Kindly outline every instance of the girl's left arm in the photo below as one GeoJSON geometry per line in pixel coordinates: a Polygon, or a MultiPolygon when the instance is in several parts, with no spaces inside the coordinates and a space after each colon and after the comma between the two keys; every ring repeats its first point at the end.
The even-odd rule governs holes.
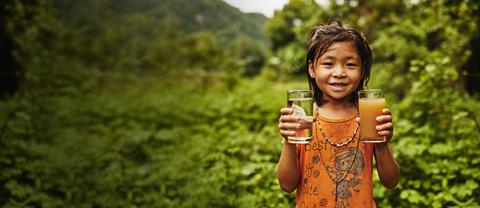
{"type": "Polygon", "coordinates": [[[392,120],[391,113],[389,109],[383,109],[383,115],[377,117],[377,121],[382,124],[377,126],[378,134],[386,137],[386,142],[377,144],[374,145],[374,154],[377,165],[377,169],[381,183],[387,188],[392,189],[398,184],[400,176],[400,168],[398,163],[395,159],[388,145],[388,143],[391,139],[393,135],[393,125],[392,120]]]}

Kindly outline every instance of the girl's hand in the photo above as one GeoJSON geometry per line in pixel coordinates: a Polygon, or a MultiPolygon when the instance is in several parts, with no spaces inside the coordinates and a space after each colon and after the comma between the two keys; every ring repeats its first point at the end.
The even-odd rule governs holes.
{"type": "MultiPolygon", "coordinates": [[[[386,142],[389,142],[391,139],[393,135],[393,125],[391,113],[389,109],[388,108],[384,108],[383,110],[382,108],[382,115],[376,117],[376,120],[378,124],[376,127],[377,130],[379,135],[387,137],[386,138],[386,142]]],[[[360,118],[358,117],[356,118],[357,122],[360,122],[360,118]]]]}
{"type": "Polygon", "coordinates": [[[314,119],[312,116],[293,116],[293,108],[282,108],[280,111],[279,125],[278,126],[280,134],[285,138],[289,136],[295,136],[296,132],[300,130],[303,130],[312,126],[314,119]]]}
{"type": "Polygon", "coordinates": [[[379,135],[387,137],[386,138],[386,142],[389,142],[391,139],[393,135],[393,126],[391,113],[389,109],[388,108],[384,108],[383,110],[382,108],[382,115],[375,118],[377,119],[378,124],[376,127],[377,130],[379,135]]]}

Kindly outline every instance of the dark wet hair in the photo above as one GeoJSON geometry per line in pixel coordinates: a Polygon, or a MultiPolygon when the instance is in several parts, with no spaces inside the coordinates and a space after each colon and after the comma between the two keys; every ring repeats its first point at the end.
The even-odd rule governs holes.
{"type": "Polygon", "coordinates": [[[323,94],[318,87],[314,78],[311,78],[308,71],[309,64],[315,64],[317,59],[326,52],[326,51],[334,42],[339,42],[352,41],[360,57],[362,70],[361,80],[357,89],[353,92],[352,101],[355,105],[357,101],[357,92],[367,86],[370,75],[372,60],[372,53],[364,35],[351,27],[347,25],[343,25],[340,21],[334,21],[327,25],[318,26],[311,28],[307,38],[307,46],[306,69],[310,88],[314,93],[315,102],[320,105],[322,101],[323,94]]]}

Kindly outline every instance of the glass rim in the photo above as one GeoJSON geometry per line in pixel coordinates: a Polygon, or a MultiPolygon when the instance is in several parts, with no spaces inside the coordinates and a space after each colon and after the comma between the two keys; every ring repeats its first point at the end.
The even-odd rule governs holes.
{"type": "Polygon", "coordinates": [[[364,89],[362,90],[358,91],[360,92],[383,92],[383,90],[381,89],[364,89]]]}
{"type": "Polygon", "coordinates": [[[286,91],[290,93],[291,92],[307,92],[312,93],[312,91],[310,90],[288,90],[286,91]]]}
{"type": "Polygon", "coordinates": [[[358,99],[378,98],[384,98],[384,94],[385,94],[383,90],[381,89],[365,89],[367,90],[362,90],[358,91],[358,99]]]}

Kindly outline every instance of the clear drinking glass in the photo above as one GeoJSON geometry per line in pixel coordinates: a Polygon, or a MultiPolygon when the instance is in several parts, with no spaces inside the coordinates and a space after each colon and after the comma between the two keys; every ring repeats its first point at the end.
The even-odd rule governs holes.
{"type": "MultiPolygon", "coordinates": [[[[287,103],[288,107],[295,109],[292,115],[300,117],[313,116],[313,101],[312,92],[308,90],[287,90],[287,103]]],[[[308,128],[300,130],[296,132],[295,136],[290,136],[286,139],[289,143],[298,144],[306,144],[310,142],[312,138],[312,127],[311,124],[308,128]]]]}
{"type": "Polygon", "coordinates": [[[376,117],[382,115],[382,109],[385,108],[385,103],[384,92],[380,89],[369,89],[367,90],[362,90],[358,92],[360,117],[360,136],[361,140],[365,143],[380,143],[386,141],[386,137],[378,134],[378,131],[375,126],[379,124],[376,120],[376,117]]]}

